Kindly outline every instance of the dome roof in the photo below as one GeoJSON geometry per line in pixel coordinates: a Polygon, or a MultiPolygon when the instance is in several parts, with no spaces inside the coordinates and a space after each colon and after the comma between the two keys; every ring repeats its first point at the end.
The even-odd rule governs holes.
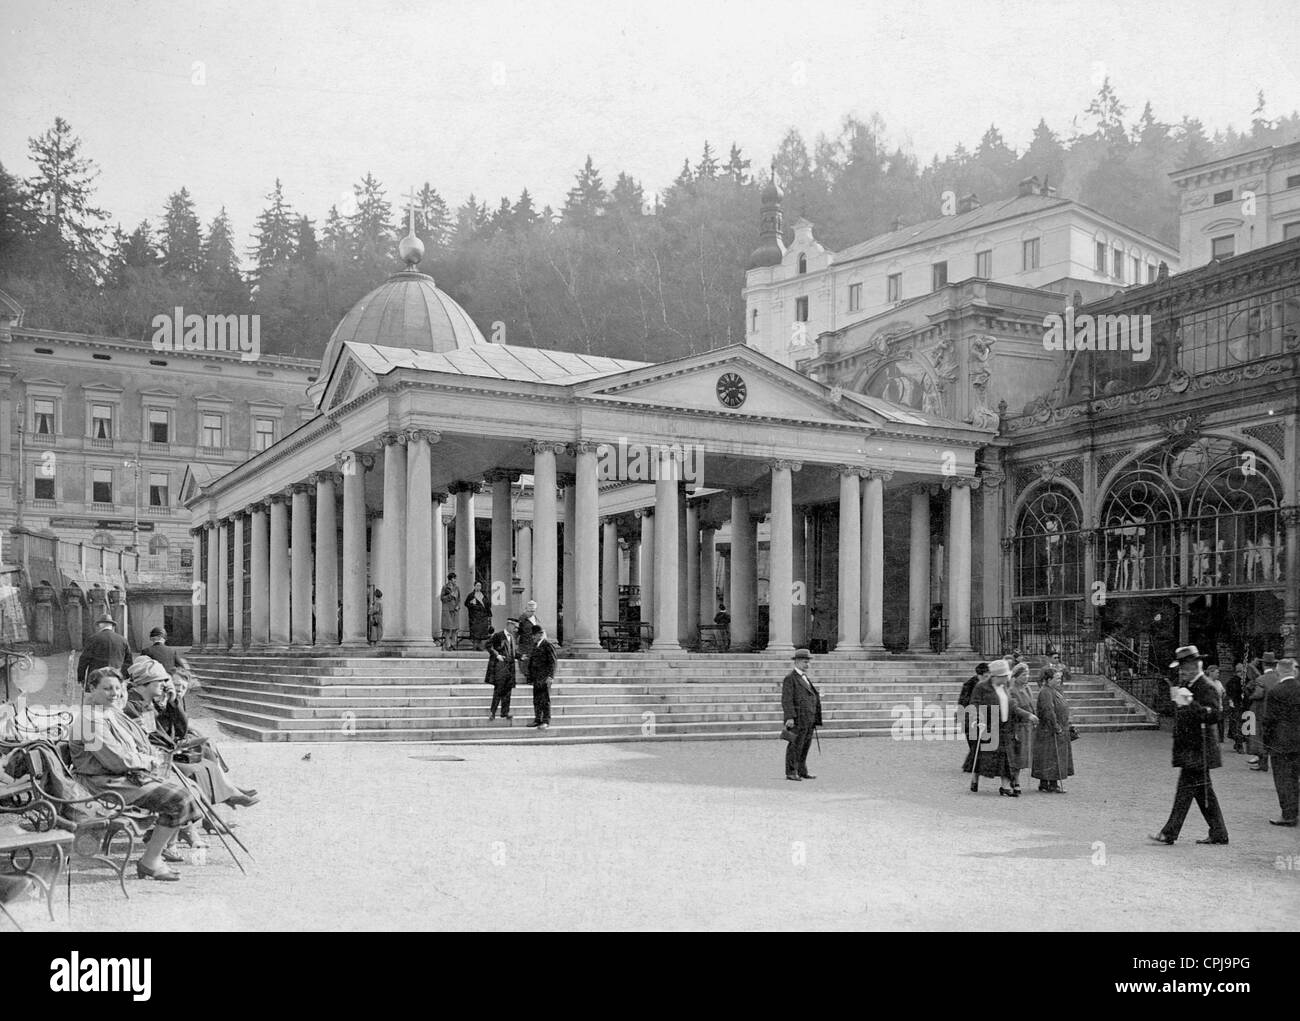
{"type": "Polygon", "coordinates": [[[785,250],[778,238],[764,237],[751,255],[746,268],[751,269],[780,265],[784,259],[785,250]]]}
{"type": "Polygon", "coordinates": [[[326,347],[321,367],[322,378],[328,373],[341,345],[350,342],[438,353],[444,353],[488,343],[468,314],[457,302],[436,287],[432,278],[411,268],[394,274],[356,303],[335,328],[326,347]]]}

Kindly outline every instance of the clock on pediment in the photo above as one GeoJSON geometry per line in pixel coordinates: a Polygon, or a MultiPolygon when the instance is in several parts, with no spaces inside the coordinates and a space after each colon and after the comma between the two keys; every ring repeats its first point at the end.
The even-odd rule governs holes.
{"type": "Polygon", "coordinates": [[[716,394],[720,403],[727,408],[736,409],[743,405],[747,397],[747,385],[739,374],[732,372],[727,372],[720,376],[716,385],[716,394]]]}

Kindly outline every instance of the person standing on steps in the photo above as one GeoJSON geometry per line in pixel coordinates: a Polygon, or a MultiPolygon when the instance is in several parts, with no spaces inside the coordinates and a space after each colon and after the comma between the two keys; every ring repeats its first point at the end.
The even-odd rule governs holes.
{"type": "Polygon", "coordinates": [[[783,680],[782,705],[785,729],[789,732],[785,755],[785,772],[787,781],[815,780],[816,776],[808,772],[806,761],[816,728],[823,724],[820,694],[809,678],[807,671],[812,656],[808,649],[800,648],[793,653],[793,667],[783,680]]]}
{"type": "Polygon", "coordinates": [[[1273,777],[1281,811],[1279,819],[1269,819],[1272,825],[1296,828],[1300,823],[1300,680],[1297,676],[1297,661],[1293,658],[1284,658],[1277,663],[1278,682],[1270,691],[1266,699],[1262,729],[1264,744],[1273,761],[1273,777]]]}
{"type": "Polygon", "coordinates": [[[449,573],[440,594],[442,643],[443,650],[456,650],[458,638],[458,621],[460,606],[460,598],[456,572],[449,573]]]}
{"type": "Polygon", "coordinates": [[[975,668],[975,674],[963,683],[957,703],[963,710],[963,727],[968,746],[968,752],[962,766],[962,772],[969,773],[973,771],[979,741],[975,738],[975,728],[970,718],[971,714],[965,711],[971,704],[971,697],[975,686],[988,676],[989,670],[988,664],[980,661],[975,668]]]}
{"type": "Polygon", "coordinates": [[[533,687],[533,700],[535,719],[528,725],[543,730],[549,729],[551,714],[550,696],[557,663],[557,655],[541,623],[533,625],[534,646],[528,658],[527,676],[529,682],[533,687]]]}
{"type": "Polygon", "coordinates": [[[516,664],[514,643],[506,629],[494,633],[488,643],[488,661],[485,681],[493,686],[489,720],[495,719],[499,707],[502,719],[507,720],[513,719],[510,713],[512,690],[516,685],[516,664]]]}
{"type": "Polygon", "coordinates": [[[1170,694],[1175,706],[1172,765],[1180,769],[1174,804],[1168,821],[1158,833],[1149,835],[1153,842],[1172,845],[1177,839],[1194,798],[1209,827],[1208,837],[1197,840],[1198,844],[1229,844],[1229,837],[1211,780],[1210,771],[1221,766],[1221,754],[1214,727],[1222,710],[1217,691],[1203,673],[1201,656],[1195,644],[1177,648],[1172,668],[1178,668],[1178,676],[1170,682],[1170,694]]]}
{"type": "Polygon", "coordinates": [[[538,607],[536,601],[530,600],[525,604],[524,613],[516,623],[515,646],[515,655],[527,677],[527,663],[535,643],[533,633],[533,626],[539,623],[536,613],[538,607]]]}

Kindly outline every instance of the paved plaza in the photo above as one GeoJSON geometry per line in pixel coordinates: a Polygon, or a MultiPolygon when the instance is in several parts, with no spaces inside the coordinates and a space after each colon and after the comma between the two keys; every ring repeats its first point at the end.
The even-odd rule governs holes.
{"type": "Polygon", "coordinates": [[[388,744],[316,745],[226,743],[234,778],[263,792],[263,804],[234,815],[257,860],[244,878],[217,845],[206,866],[181,865],[178,885],[128,879],[129,902],[101,867],[75,875],[71,922],[61,896],[53,926],[36,902],[14,906],[25,928],[126,930],[595,929],[1294,929],[1300,916],[1300,844],[1296,832],[1267,825],[1278,812],[1271,781],[1230,752],[1214,776],[1233,841],[1229,847],[1196,846],[1205,829],[1195,808],[1177,846],[1161,848],[1145,840],[1164,821],[1174,790],[1169,733],[1087,734],[1075,745],[1078,775],[1064,796],[1040,794],[1032,785],[1018,801],[998,797],[994,781],[976,797],[958,768],[965,745],[865,739],[825,739],[809,760],[818,780],[796,784],[782,778],[780,741],[630,743],[510,747],[388,744]]]}

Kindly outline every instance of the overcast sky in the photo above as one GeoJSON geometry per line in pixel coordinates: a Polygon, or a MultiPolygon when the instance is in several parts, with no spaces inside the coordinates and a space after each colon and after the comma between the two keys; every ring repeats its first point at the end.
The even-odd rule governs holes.
{"type": "Polygon", "coordinates": [[[972,148],[991,122],[1020,149],[1040,116],[1066,134],[1108,73],[1134,120],[1148,97],[1163,120],[1199,115],[1209,129],[1246,125],[1261,87],[1274,114],[1300,106],[1300,20],[1293,0],[1062,3],[1051,0],[884,2],[736,0],[437,2],[108,0],[42,3],[0,0],[0,161],[12,174],[31,174],[25,141],[63,115],[102,169],[97,200],[128,228],[147,216],[156,224],[167,193],[187,185],[206,224],[224,201],[244,237],[277,175],[294,206],[319,220],[370,169],[395,196],[428,179],[454,207],[472,190],[491,204],[528,186],[538,201],[558,206],[585,154],[591,153],[608,182],[625,169],[653,192],[666,186],[707,137],[723,157],[733,139],[761,166],[792,124],[808,139],[835,130],[844,114],[880,112],[891,135],[925,161],[960,141],[972,148]]]}

